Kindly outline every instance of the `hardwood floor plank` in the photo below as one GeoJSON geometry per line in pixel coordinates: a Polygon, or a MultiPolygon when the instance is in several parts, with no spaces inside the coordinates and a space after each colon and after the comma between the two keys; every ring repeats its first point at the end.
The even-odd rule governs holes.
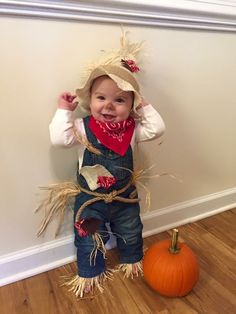
{"type": "Polygon", "coordinates": [[[205,219],[199,222],[200,225],[217,238],[221,240],[228,245],[231,249],[236,249],[235,236],[235,214],[230,210],[226,212],[223,212],[220,216],[218,215],[212,216],[211,218],[205,219]]]}
{"type": "Polygon", "coordinates": [[[48,272],[46,272],[39,275],[28,278],[25,282],[25,288],[32,311],[35,314],[50,313],[54,314],[58,314],[62,313],[59,307],[58,306],[58,302],[54,294],[54,291],[48,279],[48,272]]]}
{"type": "Polygon", "coordinates": [[[155,313],[166,310],[166,306],[165,303],[159,295],[149,287],[145,284],[142,277],[136,277],[133,279],[129,278],[124,280],[124,283],[131,296],[136,304],[140,311],[140,313],[146,314],[155,313]]]}
{"type": "Polygon", "coordinates": [[[199,281],[194,290],[194,294],[190,294],[185,297],[193,307],[197,309],[198,313],[205,313],[209,314],[222,313],[235,313],[236,306],[235,301],[235,295],[220,283],[207,272],[201,269],[200,277],[199,281]]]}
{"type": "Polygon", "coordinates": [[[198,256],[200,263],[201,269],[205,269],[213,275],[211,276],[221,277],[222,282],[226,285],[229,285],[233,287],[236,280],[236,254],[227,244],[216,238],[211,234],[207,232],[202,232],[202,227],[196,223],[189,226],[184,226],[180,228],[180,232],[182,233],[186,243],[191,247],[194,253],[198,256]]]}
{"type": "Polygon", "coordinates": [[[31,307],[25,286],[25,281],[23,280],[10,285],[4,286],[0,288],[0,313],[3,314],[31,314],[34,312],[33,311],[31,307]]]}

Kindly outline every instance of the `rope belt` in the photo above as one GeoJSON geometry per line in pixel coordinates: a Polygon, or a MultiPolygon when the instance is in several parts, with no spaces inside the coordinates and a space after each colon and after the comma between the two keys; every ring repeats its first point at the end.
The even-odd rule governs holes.
{"type": "Polygon", "coordinates": [[[75,218],[75,222],[78,222],[81,214],[84,209],[88,206],[98,201],[103,201],[106,203],[110,203],[114,201],[117,201],[125,203],[135,203],[140,201],[140,199],[138,198],[127,198],[119,196],[119,195],[127,190],[133,183],[133,177],[122,189],[118,190],[113,190],[112,192],[108,193],[100,193],[91,191],[86,189],[82,187],[78,184],[78,187],[80,191],[86,193],[86,194],[94,196],[95,197],[91,199],[82,204],[78,210],[78,211],[75,218]]]}

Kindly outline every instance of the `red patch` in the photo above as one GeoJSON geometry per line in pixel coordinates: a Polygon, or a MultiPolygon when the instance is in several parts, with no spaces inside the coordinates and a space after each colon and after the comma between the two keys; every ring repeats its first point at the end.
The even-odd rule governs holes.
{"type": "Polygon", "coordinates": [[[99,186],[105,188],[105,189],[109,189],[110,187],[111,186],[115,184],[117,180],[116,179],[115,177],[103,176],[98,176],[97,184],[99,184],[99,186]]]}
{"type": "Polygon", "coordinates": [[[84,230],[82,227],[82,225],[85,220],[86,219],[80,219],[79,221],[74,224],[75,228],[77,229],[78,233],[81,237],[85,237],[89,234],[88,231],[84,230]]]}

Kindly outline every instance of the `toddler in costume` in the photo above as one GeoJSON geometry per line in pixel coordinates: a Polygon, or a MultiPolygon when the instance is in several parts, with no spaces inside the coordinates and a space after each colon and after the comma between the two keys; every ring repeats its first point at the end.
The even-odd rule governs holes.
{"type": "Polygon", "coordinates": [[[165,128],[164,123],[157,111],[140,96],[140,89],[136,76],[140,70],[137,64],[137,56],[140,50],[140,44],[130,44],[123,33],[120,49],[107,55],[101,60],[91,65],[88,75],[82,87],[76,90],[76,96],[66,92],[60,96],[57,110],[50,125],[50,133],[52,144],[68,147],[78,145],[78,170],[77,177],[79,193],[75,196],[74,217],[75,245],[77,249],[77,256],[78,274],[66,283],[77,296],[83,297],[85,293],[92,292],[96,286],[101,292],[103,281],[110,276],[110,272],[105,268],[105,245],[109,238],[109,233],[106,226],[109,222],[111,230],[117,237],[117,248],[119,253],[120,263],[119,269],[124,271],[127,276],[137,275],[142,272],[142,260],[143,256],[142,243],[142,224],[140,218],[139,200],[135,186],[133,162],[133,148],[136,143],[160,137],[163,133],[165,128]],[[73,112],[78,105],[90,112],[86,118],[73,119],[73,112]],[[78,96],[78,102],[74,100],[78,96]]]}

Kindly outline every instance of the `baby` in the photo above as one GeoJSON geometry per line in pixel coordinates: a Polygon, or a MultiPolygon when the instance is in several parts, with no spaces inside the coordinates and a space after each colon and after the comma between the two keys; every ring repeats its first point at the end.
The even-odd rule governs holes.
{"type": "Polygon", "coordinates": [[[139,85],[135,76],[139,69],[136,64],[134,55],[130,52],[133,46],[123,40],[123,45],[117,54],[117,57],[101,63],[92,68],[84,85],[76,91],[79,102],[75,101],[76,96],[66,92],[60,96],[57,110],[50,125],[50,133],[52,144],[69,147],[78,145],[78,168],[77,179],[80,192],[75,197],[74,216],[75,246],[77,247],[77,256],[78,274],[68,282],[77,296],[83,297],[84,293],[92,292],[97,286],[101,291],[103,282],[110,274],[105,265],[105,245],[109,238],[109,233],[107,229],[108,222],[111,230],[117,237],[117,248],[119,253],[120,263],[119,269],[123,270],[127,276],[138,275],[142,270],[143,246],[142,235],[142,223],[140,219],[140,207],[133,177],[133,146],[138,142],[149,140],[159,137],[163,134],[165,128],[164,123],[157,111],[140,96],[139,85]],[[89,112],[88,117],[74,119],[73,112],[78,104],[89,112]]]}

